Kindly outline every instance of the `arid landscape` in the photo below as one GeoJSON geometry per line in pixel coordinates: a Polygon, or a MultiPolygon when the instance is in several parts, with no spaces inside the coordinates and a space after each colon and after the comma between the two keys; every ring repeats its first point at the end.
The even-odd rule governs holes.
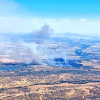
{"type": "Polygon", "coordinates": [[[100,0],[0,0],[0,100],[100,100],[100,0]]]}
{"type": "Polygon", "coordinates": [[[51,42],[48,43],[48,45],[44,43],[38,44],[37,50],[40,54],[38,55],[40,56],[37,62],[37,58],[31,58],[32,52],[30,51],[29,53],[29,48],[23,50],[22,46],[18,47],[18,48],[14,45],[5,45],[3,50],[2,48],[1,51],[3,55],[0,55],[0,100],[99,100],[100,98],[100,53],[99,48],[100,50],[100,44],[98,41],[99,39],[95,41],[91,39],[87,39],[83,37],[75,39],[71,36],[71,37],[62,38],[62,41],[58,36],[58,40],[57,41],[57,37],[52,39],[51,37],[50,40],[51,42]],[[16,57],[17,58],[11,58],[16,54],[20,56],[16,57]],[[34,59],[27,62],[28,57],[29,58],[34,59]],[[39,51],[43,50],[42,53],[39,51]],[[56,40],[54,41],[52,43],[52,40],[56,40]],[[18,50],[16,51],[15,47],[18,50]],[[45,50],[42,49],[45,48],[45,50]],[[7,51],[4,50],[9,50],[7,51]]]}

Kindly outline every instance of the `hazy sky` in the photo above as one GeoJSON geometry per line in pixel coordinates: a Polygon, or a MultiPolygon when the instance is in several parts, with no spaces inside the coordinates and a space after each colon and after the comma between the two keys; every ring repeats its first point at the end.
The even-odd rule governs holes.
{"type": "Polygon", "coordinates": [[[63,33],[68,32],[72,33],[89,34],[95,34],[100,35],[100,0],[0,0],[0,33],[29,33],[33,30],[35,29],[39,29],[44,23],[47,23],[52,28],[53,28],[55,33],[63,33]]]}

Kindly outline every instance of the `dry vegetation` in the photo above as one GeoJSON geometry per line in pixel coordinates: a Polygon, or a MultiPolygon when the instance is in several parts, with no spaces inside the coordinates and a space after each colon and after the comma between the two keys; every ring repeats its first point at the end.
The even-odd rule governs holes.
{"type": "Polygon", "coordinates": [[[62,83],[64,84],[50,85],[36,85],[24,87],[16,88],[9,89],[0,91],[0,99],[3,100],[85,100],[87,99],[96,100],[96,98],[100,98],[100,83],[96,83],[80,84],[74,84],[62,83]]]}
{"type": "MultiPolygon", "coordinates": [[[[75,47],[68,48],[66,49],[68,57],[68,59],[76,59],[80,60],[80,64],[82,64],[82,67],[79,68],[75,67],[66,67],[58,66],[60,67],[55,66],[37,65],[25,66],[21,66],[20,65],[21,69],[11,70],[1,70],[0,73],[0,100],[100,100],[100,61],[95,59],[92,59],[88,60],[81,57],[75,53],[76,50],[81,48],[77,46],[73,46],[75,47]]],[[[92,49],[96,48],[96,49],[100,47],[100,45],[98,44],[94,44],[96,45],[91,46],[81,51],[86,54],[92,54],[88,56],[92,58],[98,57],[100,56],[99,51],[97,52],[93,52],[95,51],[92,49]],[[95,55],[94,57],[94,53],[95,53],[95,55]]],[[[10,59],[3,58],[0,58],[0,61],[3,63],[20,62],[18,61],[14,61],[10,59]]],[[[51,45],[52,48],[58,51],[59,51],[56,44],[56,47],[55,45],[51,45]]],[[[2,64],[1,63],[0,68],[5,67],[7,66],[2,66],[2,64]]],[[[60,45],[60,44],[58,45],[59,47],[60,45]]]]}

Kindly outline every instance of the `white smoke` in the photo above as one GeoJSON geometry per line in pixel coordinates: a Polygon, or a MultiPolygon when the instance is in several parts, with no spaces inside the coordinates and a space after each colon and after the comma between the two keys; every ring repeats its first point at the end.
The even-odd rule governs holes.
{"type": "Polygon", "coordinates": [[[40,28],[42,29],[37,30],[33,30],[32,33],[34,37],[33,36],[33,41],[34,39],[36,43],[40,42],[41,43],[47,40],[53,32],[55,30],[51,29],[50,30],[50,26],[46,24],[43,24],[45,25],[40,28]]]}
{"type": "MultiPolygon", "coordinates": [[[[23,38],[22,40],[18,38],[17,39],[15,42],[13,42],[14,38],[16,38],[16,36],[13,36],[13,41],[12,38],[9,36],[9,38],[7,42],[5,40],[2,42],[1,43],[1,51],[0,51],[3,56],[8,55],[8,59],[13,59],[13,60],[25,63],[32,63],[30,62],[37,63],[41,63],[41,61],[44,55],[44,58],[46,54],[44,54],[48,52],[44,52],[42,48],[40,48],[42,47],[40,46],[45,44],[42,43],[47,40],[52,33],[53,31],[53,29],[50,29],[50,26],[46,24],[45,25],[41,27],[41,29],[33,31],[31,34],[30,40],[31,39],[33,40],[30,42],[25,42],[23,38]],[[40,43],[42,44],[40,45],[39,42],[40,43]]],[[[4,35],[4,39],[8,36],[4,35]]]]}

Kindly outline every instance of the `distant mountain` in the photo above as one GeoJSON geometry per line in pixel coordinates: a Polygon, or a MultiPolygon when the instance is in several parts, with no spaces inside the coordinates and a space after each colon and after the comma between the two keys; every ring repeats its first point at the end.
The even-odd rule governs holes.
{"type": "Polygon", "coordinates": [[[72,33],[69,32],[65,33],[56,33],[52,36],[57,37],[83,37],[83,35],[76,33],[72,33]]]}

